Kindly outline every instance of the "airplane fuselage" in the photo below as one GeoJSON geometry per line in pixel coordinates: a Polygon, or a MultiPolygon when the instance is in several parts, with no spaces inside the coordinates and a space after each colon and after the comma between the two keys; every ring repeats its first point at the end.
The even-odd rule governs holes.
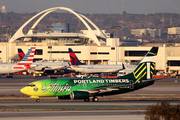
{"type": "Polygon", "coordinates": [[[33,62],[31,66],[33,67],[30,69],[34,70],[38,70],[41,71],[42,69],[42,71],[46,69],[51,70],[57,69],[61,69],[65,67],[69,67],[69,66],[68,62],[33,62]]]}
{"type": "Polygon", "coordinates": [[[29,85],[21,89],[21,93],[25,93],[33,98],[43,97],[50,96],[48,97],[59,96],[66,96],[70,95],[72,91],[83,91],[93,95],[94,94],[97,96],[110,95],[119,94],[128,92],[140,89],[147,86],[151,85],[155,82],[154,81],[148,82],[141,82],[134,84],[133,85],[133,80],[125,79],[106,79],[99,78],[95,79],[56,79],[42,80],[30,83],[29,85]],[[123,86],[126,85],[130,85],[128,84],[132,84],[132,86],[123,86]],[[28,94],[27,92],[28,90],[28,94]]]}
{"type": "MultiPolygon", "coordinates": [[[[77,66],[71,66],[71,68],[77,72],[88,73],[94,74],[99,73],[109,73],[118,72],[118,71],[123,69],[123,66],[121,65],[79,65],[77,66]]],[[[124,65],[128,68],[130,65],[124,65]]],[[[134,70],[136,67],[137,66],[133,66],[134,70]]]]}
{"type": "Polygon", "coordinates": [[[17,63],[4,63],[0,64],[0,74],[4,74],[13,73],[25,70],[28,70],[26,69],[17,69],[13,67],[15,67],[17,63]]]}
{"type": "Polygon", "coordinates": [[[76,66],[71,66],[71,68],[77,72],[88,73],[92,73],[90,74],[97,73],[103,73],[114,72],[118,72],[121,68],[122,70],[122,65],[80,65],[76,66]]]}

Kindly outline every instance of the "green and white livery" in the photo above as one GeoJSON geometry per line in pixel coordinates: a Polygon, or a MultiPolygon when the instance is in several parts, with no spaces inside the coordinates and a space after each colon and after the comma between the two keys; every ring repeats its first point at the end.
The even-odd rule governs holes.
{"type": "Polygon", "coordinates": [[[115,78],[114,79],[110,78],[104,78],[106,79],[100,78],[93,78],[87,79],[89,78],[83,79],[53,79],[41,80],[30,83],[29,85],[21,89],[21,92],[27,95],[31,96],[31,98],[37,98],[36,102],[37,101],[39,101],[39,97],[57,97],[60,99],[65,99],[69,98],[74,99],[84,99],[84,101],[89,101],[91,97],[93,102],[94,101],[98,101],[98,96],[104,96],[109,95],[120,94],[128,92],[137,90],[148,86],[153,84],[155,80],[152,77],[155,67],[155,63],[158,50],[158,47],[153,47],[146,55],[133,72],[126,75],[115,78]]]}

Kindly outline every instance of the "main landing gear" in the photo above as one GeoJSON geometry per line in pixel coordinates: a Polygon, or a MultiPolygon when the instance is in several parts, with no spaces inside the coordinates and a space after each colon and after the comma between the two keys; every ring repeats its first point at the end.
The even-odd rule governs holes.
{"type": "Polygon", "coordinates": [[[97,97],[93,97],[92,100],[94,102],[98,102],[98,98],[97,97]]]}
{"type": "MultiPolygon", "coordinates": [[[[98,98],[97,97],[93,97],[92,100],[94,102],[98,102],[98,98]]],[[[83,102],[89,102],[91,100],[88,98],[83,100],[85,101],[83,102]]]]}

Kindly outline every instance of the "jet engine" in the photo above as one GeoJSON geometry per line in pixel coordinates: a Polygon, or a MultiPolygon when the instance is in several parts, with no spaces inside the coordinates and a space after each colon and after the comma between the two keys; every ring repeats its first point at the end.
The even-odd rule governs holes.
{"type": "Polygon", "coordinates": [[[73,99],[88,99],[89,97],[89,93],[88,92],[80,91],[73,91],[72,93],[71,91],[70,98],[73,99]]]}

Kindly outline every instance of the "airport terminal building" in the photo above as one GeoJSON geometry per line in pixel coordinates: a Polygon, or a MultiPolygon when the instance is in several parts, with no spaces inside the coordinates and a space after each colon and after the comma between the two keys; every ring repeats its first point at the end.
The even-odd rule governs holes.
{"type": "Polygon", "coordinates": [[[87,64],[119,64],[124,63],[137,64],[151,48],[153,46],[159,46],[159,49],[156,62],[156,70],[163,72],[176,72],[180,70],[180,44],[169,45],[163,44],[149,44],[142,46],[133,46],[127,47],[129,46],[123,46],[113,47],[105,45],[103,46],[99,46],[91,44],[77,45],[67,45],[62,43],[60,44],[55,43],[50,46],[46,43],[40,43],[29,42],[25,43],[0,43],[0,61],[3,62],[14,62],[14,59],[18,60],[18,56],[17,49],[20,48],[26,53],[30,47],[35,46],[36,48],[35,56],[34,61],[40,60],[51,61],[49,60],[60,61],[68,61],[70,60],[68,50],[68,48],[72,48],[73,50],[81,61],[87,64]]]}
{"type": "Polygon", "coordinates": [[[90,64],[122,64],[120,63],[138,64],[139,62],[151,48],[153,46],[159,47],[159,49],[156,61],[156,70],[163,72],[176,72],[180,71],[180,44],[157,44],[159,43],[153,44],[142,44],[142,42],[135,42],[131,41],[131,42],[120,40],[117,38],[110,38],[110,35],[104,31],[99,29],[94,23],[83,15],[72,10],[68,8],[62,7],[54,7],[56,8],[51,8],[43,11],[39,13],[34,16],[21,26],[7,43],[4,42],[0,43],[0,62],[4,63],[7,62],[15,62],[18,58],[18,54],[17,49],[20,48],[26,53],[30,47],[35,46],[36,48],[35,54],[34,61],[44,60],[45,61],[70,61],[69,55],[68,48],[72,48],[78,57],[83,63],[90,64]],[[80,19],[84,24],[87,28],[87,30],[82,30],[78,33],[73,33],[69,32],[69,23],[52,23],[51,30],[43,33],[39,33],[35,32],[36,25],[41,21],[41,19],[49,13],[59,9],[65,10],[72,13],[80,19]],[[30,22],[39,15],[42,15],[33,25],[29,31],[26,35],[22,32],[23,28],[30,22]],[[88,23],[90,23],[95,29],[92,30],[88,23]]]}

